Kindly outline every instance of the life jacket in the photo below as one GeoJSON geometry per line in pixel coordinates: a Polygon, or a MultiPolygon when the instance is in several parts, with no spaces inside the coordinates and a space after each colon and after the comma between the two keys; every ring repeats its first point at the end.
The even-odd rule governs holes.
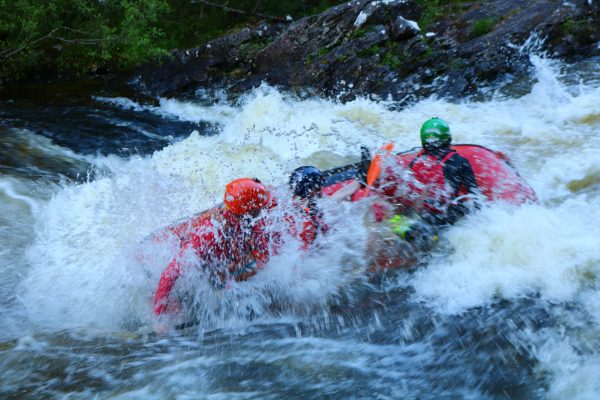
{"type": "Polygon", "coordinates": [[[258,268],[262,269],[269,260],[271,256],[277,253],[281,244],[281,236],[280,232],[273,228],[272,221],[267,218],[269,217],[264,217],[255,222],[252,228],[250,240],[246,242],[249,247],[245,249],[257,263],[258,268]]]}
{"type": "Polygon", "coordinates": [[[462,184],[457,193],[451,193],[452,189],[449,184],[445,181],[444,172],[444,164],[452,157],[458,154],[455,150],[451,150],[441,158],[436,158],[421,150],[408,165],[413,173],[414,181],[408,183],[409,187],[415,194],[424,199],[423,206],[427,211],[438,213],[444,213],[447,204],[455,199],[468,193],[467,189],[462,184]]]}
{"type": "Polygon", "coordinates": [[[193,229],[180,239],[182,246],[188,245],[192,247],[199,259],[206,264],[227,265],[241,259],[243,255],[249,251],[246,238],[241,226],[241,221],[233,216],[225,209],[219,209],[212,212],[205,213],[200,218],[193,221],[193,229]]]}

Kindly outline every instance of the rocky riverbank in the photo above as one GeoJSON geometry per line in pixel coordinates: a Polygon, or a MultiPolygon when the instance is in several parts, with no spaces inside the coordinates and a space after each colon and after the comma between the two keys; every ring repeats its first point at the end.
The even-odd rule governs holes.
{"type": "Polygon", "coordinates": [[[538,46],[537,50],[567,61],[600,55],[600,2],[595,0],[561,0],[529,1],[515,0],[451,1],[433,8],[430,3],[410,0],[355,0],[332,8],[321,14],[289,22],[267,23],[237,31],[192,49],[173,52],[171,57],[160,64],[146,66],[139,74],[137,82],[151,94],[184,97],[193,94],[197,89],[226,88],[230,94],[243,92],[264,82],[300,93],[340,96],[344,101],[362,95],[401,100],[415,95],[426,96],[433,92],[452,97],[459,97],[475,93],[480,86],[511,76],[527,76],[531,66],[527,46],[538,46]]]}

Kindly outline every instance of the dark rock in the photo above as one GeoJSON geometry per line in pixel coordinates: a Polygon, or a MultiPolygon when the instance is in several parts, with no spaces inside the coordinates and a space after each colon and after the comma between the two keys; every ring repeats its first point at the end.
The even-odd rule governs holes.
{"type": "Polygon", "coordinates": [[[337,96],[347,100],[356,95],[390,96],[397,100],[410,98],[416,92],[425,97],[435,91],[453,97],[459,97],[476,92],[480,86],[507,76],[525,76],[530,73],[529,51],[546,51],[568,61],[600,53],[600,2],[584,0],[553,0],[524,2],[520,0],[486,0],[478,2],[449,3],[442,17],[421,32],[409,21],[419,19],[421,12],[414,0],[381,1],[355,0],[332,8],[319,15],[311,16],[289,23],[263,24],[227,35],[194,49],[176,52],[160,66],[148,66],[140,74],[140,81],[149,92],[164,96],[191,96],[198,87],[222,87],[236,94],[266,82],[286,89],[337,96]],[[533,34],[546,40],[531,40],[533,34]],[[484,28],[474,29],[478,25],[484,24],[484,28]]]}
{"type": "Polygon", "coordinates": [[[392,40],[397,41],[402,41],[413,37],[420,33],[420,29],[416,23],[416,22],[407,20],[401,16],[397,16],[391,24],[390,27],[390,36],[392,40]]]}
{"type": "Polygon", "coordinates": [[[364,7],[353,24],[358,27],[364,25],[390,24],[398,15],[405,16],[410,19],[418,19],[420,16],[420,11],[413,2],[404,0],[380,1],[371,1],[364,7]]]}
{"type": "Polygon", "coordinates": [[[375,25],[371,31],[367,33],[362,37],[358,38],[354,43],[354,47],[356,51],[360,51],[367,50],[372,47],[386,42],[389,38],[386,28],[382,25],[375,25]]]}

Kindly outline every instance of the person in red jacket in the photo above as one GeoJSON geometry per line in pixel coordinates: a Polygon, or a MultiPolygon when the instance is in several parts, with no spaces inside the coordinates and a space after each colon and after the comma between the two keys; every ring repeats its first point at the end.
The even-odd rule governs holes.
{"type": "Polygon", "coordinates": [[[174,286],[187,264],[186,259],[192,253],[193,260],[200,264],[200,269],[208,273],[212,284],[216,287],[223,287],[229,280],[244,281],[255,275],[269,259],[271,245],[276,244],[277,239],[268,232],[266,220],[260,214],[273,206],[274,202],[268,189],[256,179],[242,178],[230,182],[226,187],[224,198],[224,207],[207,212],[194,222],[194,229],[181,237],[181,251],[170,263],[162,274],[154,299],[154,311],[156,315],[177,312],[180,306],[178,301],[172,294],[174,286]]]}
{"type": "Polygon", "coordinates": [[[425,221],[434,226],[452,225],[478,205],[476,201],[479,192],[478,187],[472,167],[468,160],[451,148],[452,138],[448,124],[444,120],[437,118],[428,119],[422,126],[420,133],[423,149],[403,169],[389,166],[382,172],[378,186],[379,192],[391,198],[397,209],[404,213],[416,213],[425,221]]]}
{"type": "Polygon", "coordinates": [[[373,194],[383,195],[383,201],[375,201],[373,205],[373,216],[376,223],[384,223],[382,233],[378,233],[372,241],[371,253],[376,254],[373,270],[396,268],[400,266],[414,264],[416,253],[430,251],[437,239],[437,231],[444,226],[452,225],[476,207],[479,190],[471,163],[451,147],[452,138],[448,124],[439,118],[431,118],[423,124],[420,131],[422,149],[411,159],[403,153],[393,154],[393,144],[386,145],[372,160],[366,175],[366,186],[353,195],[353,199],[360,199],[373,194]],[[393,237],[385,236],[387,232],[386,228],[402,240],[396,242],[393,237]],[[412,246],[407,248],[406,242],[412,246]]]}

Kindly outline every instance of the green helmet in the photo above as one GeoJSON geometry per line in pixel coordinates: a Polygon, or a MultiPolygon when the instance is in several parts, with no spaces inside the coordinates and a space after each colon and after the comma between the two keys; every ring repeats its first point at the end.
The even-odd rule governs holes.
{"type": "Polygon", "coordinates": [[[427,120],[422,126],[420,132],[421,142],[423,147],[426,147],[426,143],[440,142],[438,143],[443,144],[450,145],[452,138],[450,132],[450,128],[448,124],[443,120],[437,117],[427,120]]]}

